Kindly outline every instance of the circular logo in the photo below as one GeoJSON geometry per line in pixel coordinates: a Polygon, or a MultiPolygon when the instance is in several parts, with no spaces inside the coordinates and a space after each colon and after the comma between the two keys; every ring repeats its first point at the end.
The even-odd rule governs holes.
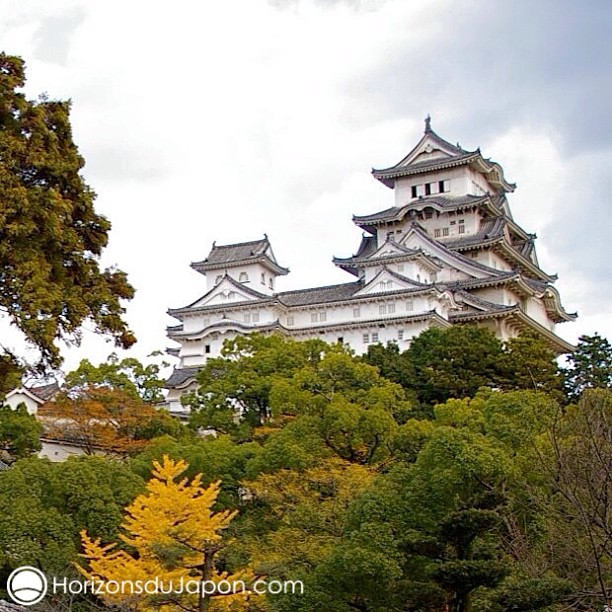
{"type": "Polygon", "coordinates": [[[39,602],[45,597],[47,590],[47,580],[45,575],[38,569],[30,566],[25,566],[16,569],[10,575],[7,581],[7,591],[12,600],[16,603],[27,606],[33,605],[39,602]]]}

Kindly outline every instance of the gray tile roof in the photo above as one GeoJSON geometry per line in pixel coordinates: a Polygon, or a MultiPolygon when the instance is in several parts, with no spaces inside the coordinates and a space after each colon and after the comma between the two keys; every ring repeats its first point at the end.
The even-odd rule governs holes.
{"type": "Polygon", "coordinates": [[[383,169],[373,169],[372,173],[377,178],[393,178],[399,176],[406,176],[434,170],[441,168],[451,167],[465,163],[467,163],[473,159],[480,157],[480,153],[477,151],[473,152],[465,152],[449,157],[438,157],[423,161],[401,166],[395,166],[383,169]]]}
{"type": "Polygon", "coordinates": [[[206,259],[190,264],[197,270],[201,270],[222,268],[227,265],[234,265],[240,263],[251,263],[266,259],[278,269],[280,274],[287,274],[289,270],[278,265],[273,256],[269,256],[270,243],[266,235],[263,239],[252,241],[227,245],[217,245],[214,243],[206,259]]]}
{"type": "Polygon", "coordinates": [[[4,462],[5,461],[0,460],[0,472],[8,470],[10,467],[9,465],[4,462]]]}
{"type": "Polygon", "coordinates": [[[41,399],[41,400],[46,401],[50,400],[59,390],[59,386],[56,382],[45,385],[30,387],[28,390],[41,399]]]}
{"type": "Polygon", "coordinates": [[[340,301],[349,299],[365,285],[361,281],[356,282],[290,291],[279,293],[276,296],[281,303],[287,306],[299,306],[331,302],[340,301]]]}
{"type": "Polygon", "coordinates": [[[191,379],[195,378],[196,375],[200,368],[201,367],[189,367],[187,368],[175,369],[172,373],[170,377],[166,381],[166,387],[176,387],[182,385],[191,379]]]}
{"type": "Polygon", "coordinates": [[[546,282],[534,279],[524,277],[523,280],[524,282],[536,291],[541,292],[545,292],[550,286],[550,284],[546,282]]]}
{"type": "Polygon", "coordinates": [[[400,257],[412,257],[426,255],[421,249],[411,249],[400,244],[389,238],[387,242],[394,246],[398,251],[390,254],[374,258],[370,258],[373,253],[369,253],[365,255],[359,253],[349,258],[344,259],[338,258],[333,259],[334,263],[341,266],[343,265],[368,261],[372,264],[375,265],[400,257]]]}
{"type": "MultiPolygon", "coordinates": [[[[512,306],[501,305],[484,299],[466,291],[458,291],[457,294],[464,298],[465,302],[474,306],[479,307],[484,311],[489,312],[503,312],[516,307],[512,306]]],[[[463,313],[457,312],[451,314],[465,314],[463,313]]]]}
{"type": "Polygon", "coordinates": [[[221,264],[236,261],[242,261],[250,259],[255,259],[262,255],[269,246],[268,238],[264,238],[259,240],[241,243],[237,243],[228,245],[218,245],[214,244],[208,256],[204,261],[213,264],[221,264]]]}
{"type": "Polygon", "coordinates": [[[477,278],[453,281],[445,283],[450,289],[470,289],[479,288],[499,284],[511,279],[518,278],[520,274],[514,270],[512,271],[504,272],[492,277],[484,278],[477,278]]]}
{"type": "Polygon", "coordinates": [[[492,199],[487,195],[478,196],[470,195],[465,195],[453,197],[438,195],[417,198],[400,207],[392,207],[370,215],[358,216],[353,216],[353,221],[358,225],[366,223],[372,223],[389,221],[404,217],[408,211],[415,209],[422,209],[427,206],[437,207],[444,211],[457,209],[490,201],[492,199]]]}
{"type": "Polygon", "coordinates": [[[504,229],[506,225],[506,220],[504,216],[499,216],[483,220],[478,231],[472,234],[467,234],[451,240],[444,241],[444,244],[447,248],[461,250],[461,249],[484,244],[496,241],[504,237],[504,229]]]}

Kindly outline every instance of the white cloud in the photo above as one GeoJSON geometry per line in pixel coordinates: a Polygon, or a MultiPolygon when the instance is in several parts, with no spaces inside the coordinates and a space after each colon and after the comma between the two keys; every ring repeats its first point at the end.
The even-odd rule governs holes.
{"type": "MultiPolygon", "coordinates": [[[[460,55],[449,55],[443,42],[456,36],[453,2],[289,2],[281,10],[269,2],[249,0],[212,3],[108,0],[104,2],[22,0],[10,2],[0,18],[0,32],[7,52],[23,55],[28,64],[28,94],[46,90],[54,97],[72,98],[75,139],[87,161],[86,178],[99,195],[97,206],[113,223],[110,246],[103,260],[127,270],[139,294],[128,307],[128,317],[141,341],[135,352],[140,356],[165,345],[166,308],[184,305],[202,293],[205,279],[187,267],[189,262],[204,257],[214,239],[221,243],[257,238],[267,231],[279,260],[293,270],[281,288],[330,283],[352,278],[332,267],[331,257],[356,251],[360,233],[351,223],[352,213],[364,214],[392,205],[392,193],[369,176],[369,168],[392,165],[414,144],[422,129],[423,115],[433,113],[435,129],[451,140],[474,142],[475,135],[460,130],[482,112],[495,119],[496,107],[470,87],[482,76],[446,78],[457,69],[469,72],[460,55]],[[61,33],[61,49],[45,57],[43,52],[61,33]],[[460,89],[459,105],[438,93],[455,94],[460,89]],[[402,67],[389,76],[389,66],[402,67]]],[[[509,123],[507,105],[502,105],[498,137],[481,144],[485,153],[504,165],[508,177],[520,185],[511,201],[518,221],[537,234],[542,265],[563,273],[559,285],[575,304],[579,283],[561,284],[580,259],[558,261],[559,250],[551,251],[546,233],[571,172],[571,163],[561,152],[555,135],[533,131],[520,112],[509,123]]],[[[104,358],[112,348],[87,334],[82,349],[66,352],[69,367],[85,354],[104,358]]],[[[590,321],[603,333],[612,336],[612,327],[594,313],[587,313],[590,321]]],[[[481,53],[507,53],[494,47],[481,53]]],[[[479,39],[475,30],[470,52],[479,39]]]]}

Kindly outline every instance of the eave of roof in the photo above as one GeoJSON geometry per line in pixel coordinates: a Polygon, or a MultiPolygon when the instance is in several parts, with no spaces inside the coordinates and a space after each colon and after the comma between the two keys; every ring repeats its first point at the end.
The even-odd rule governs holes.
{"type": "Polygon", "coordinates": [[[395,184],[395,179],[408,176],[413,176],[470,164],[476,165],[478,170],[487,176],[488,181],[499,188],[500,192],[513,192],[516,188],[516,184],[507,182],[504,177],[502,168],[499,164],[483,157],[479,150],[472,152],[465,152],[451,157],[439,157],[424,161],[402,166],[398,165],[390,168],[372,170],[373,176],[392,189],[395,184]]]}
{"type": "Polygon", "coordinates": [[[447,197],[436,194],[431,196],[422,196],[416,199],[411,200],[404,205],[383,210],[372,214],[359,216],[353,215],[352,219],[354,223],[363,229],[370,230],[374,227],[385,223],[401,221],[413,210],[422,210],[429,207],[441,211],[446,211],[477,207],[483,205],[488,205],[487,207],[492,214],[499,215],[500,211],[496,206],[489,194],[481,196],[468,195],[452,197],[447,197]]]}
{"type": "Polygon", "coordinates": [[[221,263],[207,262],[206,260],[199,262],[193,262],[189,265],[195,270],[204,274],[208,271],[222,270],[259,263],[263,265],[278,275],[284,276],[288,274],[290,270],[277,264],[265,255],[263,255],[256,258],[252,258],[236,260],[221,263]]]}

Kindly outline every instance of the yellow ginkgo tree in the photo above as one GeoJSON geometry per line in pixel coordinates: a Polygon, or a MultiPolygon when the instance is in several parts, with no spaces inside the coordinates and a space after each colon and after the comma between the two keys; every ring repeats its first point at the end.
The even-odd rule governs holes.
{"type": "Polygon", "coordinates": [[[95,591],[106,602],[128,610],[165,612],[182,611],[229,611],[250,609],[254,596],[249,587],[256,578],[249,569],[230,574],[218,571],[215,566],[215,555],[223,547],[222,534],[236,515],[236,511],[213,512],[212,508],[219,493],[219,481],[203,488],[201,473],[190,481],[182,476],[188,467],[184,460],[175,461],[164,455],[162,462],[154,462],[154,471],[144,494],[140,495],[127,507],[122,527],[124,532],[120,537],[134,552],[118,549],[116,544],[102,545],[99,539],[92,539],[84,530],[81,535],[84,552],[81,556],[87,560],[86,567],[77,567],[94,586],[95,591]]]}

